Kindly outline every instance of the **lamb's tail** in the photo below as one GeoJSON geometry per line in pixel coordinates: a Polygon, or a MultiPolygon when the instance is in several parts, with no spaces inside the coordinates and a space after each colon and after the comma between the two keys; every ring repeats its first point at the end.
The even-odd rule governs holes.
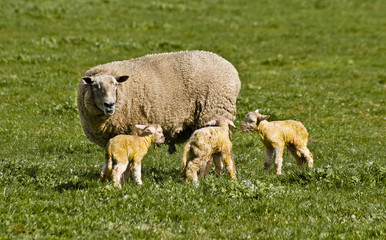
{"type": "Polygon", "coordinates": [[[183,179],[185,176],[185,170],[187,163],[187,159],[188,151],[189,153],[191,146],[189,142],[183,149],[182,153],[181,162],[181,170],[180,174],[183,179]]]}

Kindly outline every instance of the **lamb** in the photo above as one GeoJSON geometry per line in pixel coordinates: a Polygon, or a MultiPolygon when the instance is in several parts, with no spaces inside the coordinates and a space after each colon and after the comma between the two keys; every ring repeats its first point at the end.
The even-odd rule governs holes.
{"type": "Polygon", "coordinates": [[[225,118],[217,118],[219,119],[211,120],[206,124],[210,126],[196,130],[192,135],[188,141],[182,152],[181,165],[181,177],[187,181],[192,180],[196,184],[198,184],[198,178],[197,174],[198,170],[208,172],[211,165],[212,156],[215,164],[216,177],[220,176],[223,166],[223,160],[230,175],[233,180],[236,180],[235,166],[232,153],[232,143],[230,139],[230,133],[229,126],[236,128],[233,122],[225,118]]]}
{"type": "Polygon", "coordinates": [[[162,128],[159,124],[151,124],[147,125],[136,125],[137,128],[144,132],[139,136],[127,135],[118,135],[111,139],[109,141],[106,147],[105,162],[101,174],[101,182],[105,182],[106,178],[113,179],[114,186],[120,188],[122,187],[122,175],[125,175],[125,180],[129,175],[135,180],[137,184],[142,185],[141,174],[141,162],[144,156],[146,155],[151,143],[163,143],[165,139],[162,128]]]}
{"type": "Polygon", "coordinates": [[[170,153],[175,152],[175,144],[185,142],[194,130],[203,127],[205,123],[217,116],[223,116],[234,121],[236,113],[236,101],[241,85],[237,70],[225,59],[211,52],[199,51],[183,51],[179,52],[153,54],[130,60],[113,62],[99,65],[88,70],[82,78],[78,87],[77,103],[82,127],[85,134],[90,141],[104,148],[109,139],[119,134],[138,134],[138,130],[134,126],[138,124],[152,123],[156,122],[162,125],[170,153]]]}
{"type": "Polygon", "coordinates": [[[264,168],[266,172],[269,169],[271,165],[273,154],[275,155],[276,176],[281,174],[283,158],[282,158],[285,145],[287,147],[295,158],[298,166],[300,166],[305,162],[307,162],[309,168],[313,168],[313,156],[307,147],[308,139],[308,133],[302,122],[291,120],[269,122],[265,120],[271,116],[260,114],[257,109],[255,112],[249,112],[246,116],[240,128],[244,131],[255,130],[257,131],[265,147],[266,156],[265,157],[264,168]]]}

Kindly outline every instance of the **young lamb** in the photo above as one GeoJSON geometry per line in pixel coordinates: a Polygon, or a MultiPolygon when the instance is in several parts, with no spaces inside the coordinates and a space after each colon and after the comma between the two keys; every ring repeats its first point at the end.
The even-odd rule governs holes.
{"type": "Polygon", "coordinates": [[[313,168],[313,156],[307,147],[308,139],[308,133],[302,122],[291,120],[269,122],[265,120],[271,116],[260,114],[257,109],[255,112],[249,112],[246,116],[241,126],[242,131],[256,130],[265,146],[266,155],[264,165],[265,172],[271,166],[273,154],[275,155],[276,174],[279,175],[281,174],[284,147],[287,146],[287,147],[295,158],[298,166],[301,166],[302,163],[307,162],[309,168],[313,168]]]}
{"type": "Polygon", "coordinates": [[[232,154],[232,143],[230,139],[229,126],[236,128],[234,124],[231,120],[224,118],[220,118],[208,122],[209,127],[205,127],[197,130],[191,136],[183,150],[181,162],[181,175],[186,181],[193,180],[194,183],[198,184],[198,178],[197,174],[198,170],[208,172],[211,165],[212,156],[214,161],[216,176],[219,177],[223,166],[223,160],[230,175],[233,180],[236,180],[235,166],[232,154]]]}
{"type": "Polygon", "coordinates": [[[106,147],[105,162],[101,174],[101,182],[105,182],[106,178],[113,179],[114,187],[122,188],[122,176],[124,173],[124,181],[129,177],[133,177],[137,184],[142,185],[141,174],[141,161],[146,154],[152,142],[159,143],[164,143],[165,139],[162,128],[159,124],[150,124],[148,125],[136,125],[137,128],[144,132],[139,136],[129,135],[118,135],[111,139],[109,141],[106,147]]]}

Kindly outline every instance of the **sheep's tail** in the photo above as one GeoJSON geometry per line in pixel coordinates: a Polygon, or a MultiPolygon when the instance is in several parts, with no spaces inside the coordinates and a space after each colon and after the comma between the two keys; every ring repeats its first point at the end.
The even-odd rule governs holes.
{"type": "Polygon", "coordinates": [[[185,147],[183,148],[181,160],[181,173],[180,171],[181,177],[183,177],[184,179],[185,175],[185,170],[187,163],[187,158],[188,152],[189,152],[191,147],[190,143],[187,143],[185,147]]]}

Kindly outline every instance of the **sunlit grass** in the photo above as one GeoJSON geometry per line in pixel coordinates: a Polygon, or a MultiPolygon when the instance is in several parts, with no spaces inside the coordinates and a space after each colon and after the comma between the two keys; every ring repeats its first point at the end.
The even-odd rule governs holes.
{"type": "Polygon", "coordinates": [[[112,0],[90,1],[6,1],[0,7],[0,169],[0,239],[124,239],[381,239],[386,237],[385,176],[385,94],[386,84],[385,59],[386,6],[383,1],[258,1],[126,1],[112,0]],[[242,87],[237,104],[236,126],[240,124],[246,113],[257,108],[263,113],[270,114],[272,120],[295,119],[303,122],[313,140],[308,145],[315,157],[315,169],[297,168],[292,156],[284,155],[283,175],[276,177],[272,168],[266,175],[263,171],[264,148],[256,133],[244,133],[234,129],[232,135],[238,180],[232,182],[226,172],[218,180],[212,174],[201,181],[198,187],[183,183],[179,176],[179,164],[182,145],[177,147],[177,153],[169,156],[166,146],[151,148],[143,163],[143,187],[130,182],[120,190],[98,182],[104,154],[103,150],[88,141],[81,128],[76,103],[77,84],[86,70],[98,64],[137,57],[150,53],[185,50],[198,49],[215,52],[232,62],[239,71],[242,87]]]}

